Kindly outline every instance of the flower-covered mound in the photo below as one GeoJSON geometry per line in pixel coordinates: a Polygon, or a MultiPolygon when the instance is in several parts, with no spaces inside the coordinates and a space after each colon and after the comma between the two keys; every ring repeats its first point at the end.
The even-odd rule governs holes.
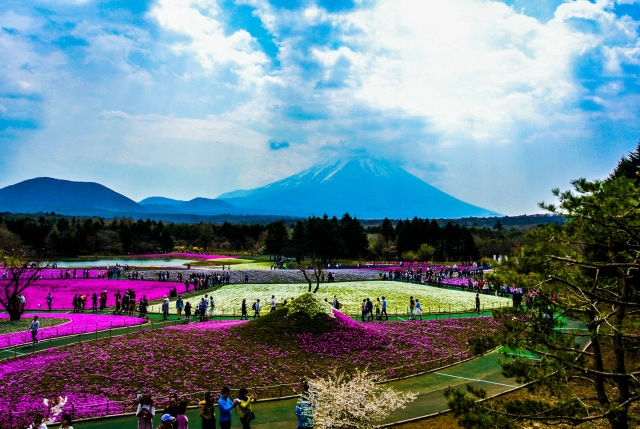
{"type": "MultiPolygon", "coordinates": [[[[456,312],[473,310],[475,306],[475,294],[464,291],[452,290],[417,284],[388,281],[359,281],[357,282],[344,282],[322,283],[316,295],[331,303],[335,294],[340,302],[342,312],[355,315],[360,314],[362,299],[369,298],[375,302],[376,298],[386,297],[389,314],[407,314],[410,296],[419,299],[423,312],[456,312]]],[[[280,306],[286,298],[289,301],[308,291],[308,284],[246,284],[228,285],[214,291],[204,289],[200,294],[186,299],[193,305],[206,295],[213,296],[216,314],[240,314],[242,298],[246,298],[249,308],[256,299],[260,299],[263,309],[267,309],[273,294],[280,306]]],[[[481,305],[488,308],[510,305],[510,299],[488,295],[481,295],[481,305]]],[[[150,311],[160,312],[160,304],[150,306],[150,311]]],[[[171,299],[170,311],[175,314],[174,299],[171,299]]],[[[184,291],[179,288],[179,293],[184,291]]]]}
{"type": "Polygon", "coordinates": [[[262,398],[297,392],[300,379],[328,374],[331,370],[346,371],[368,367],[370,372],[378,372],[384,378],[411,374],[441,365],[440,359],[455,355],[457,360],[468,355],[466,343],[470,338],[494,334],[499,327],[491,318],[478,318],[417,322],[357,323],[337,312],[335,319],[321,313],[311,318],[300,311],[288,316],[285,308],[250,322],[205,322],[93,341],[54,350],[46,353],[9,359],[0,364],[0,415],[17,405],[40,404],[43,397],[71,396],[67,408],[74,404],[77,418],[104,414],[107,406],[113,411],[133,410],[135,394],[147,391],[157,398],[172,394],[201,396],[203,390],[219,390],[224,384],[233,387],[271,386],[257,389],[262,398]],[[313,333],[305,332],[315,322],[321,321],[322,328],[313,333]],[[94,405],[74,397],[91,396],[94,405]],[[269,329],[265,324],[270,318],[277,328],[269,329]]]}
{"type": "MultiPolygon", "coordinates": [[[[37,337],[38,341],[40,341],[61,336],[74,335],[98,331],[127,326],[138,325],[145,322],[145,320],[137,317],[122,316],[111,316],[90,314],[76,313],[65,314],[63,313],[39,313],[39,319],[41,322],[50,319],[63,319],[64,323],[54,326],[48,327],[44,327],[38,330],[37,337]]],[[[31,332],[25,331],[0,335],[0,348],[9,347],[32,342],[31,332]]],[[[24,314],[23,319],[31,321],[33,316],[30,314],[24,314]]],[[[9,316],[5,314],[0,314],[0,318],[8,318],[9,316]]]]}

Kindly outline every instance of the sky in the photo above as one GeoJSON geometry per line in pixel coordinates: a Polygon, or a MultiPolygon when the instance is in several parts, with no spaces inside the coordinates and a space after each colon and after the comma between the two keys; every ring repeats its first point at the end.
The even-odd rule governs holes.
{"type": "MultiPolygon", "coordinates": [[[[539,213],[537,202],[552,201],[551,188],[568,189],[573,178],[605,178],[623,155],[635,149],[640,137],[640,0],[559,1],[395,0],[3,0],[0,4],[0,187],[39,176],[98,182],[137,201],[153,195],[185,200],[265,185],[334,157],[370,156],[394,161],[430,184],[466,202],[509,215],[539,213]]],[[[384,198],[407,198],[406,189],[384,198]]]]}

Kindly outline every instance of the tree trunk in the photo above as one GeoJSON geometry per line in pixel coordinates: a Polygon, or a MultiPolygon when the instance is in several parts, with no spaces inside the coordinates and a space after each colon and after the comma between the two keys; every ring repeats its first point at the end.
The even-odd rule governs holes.
{"type": "Polygon", "coordinates": [[[23,312],[18,309],[9,309],[8,312],[10,321],[19,321],[23,312]]]}
{"type": "Polygon", "coordinates": [[[613,429],[628,429],[628,418],[626,410],[622,411],[616,411],[611,413],[608,418],[610,424],[613,429]]]}

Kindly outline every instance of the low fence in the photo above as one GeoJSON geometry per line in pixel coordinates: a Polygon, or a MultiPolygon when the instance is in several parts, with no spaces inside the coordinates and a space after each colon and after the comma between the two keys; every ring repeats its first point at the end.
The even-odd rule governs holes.
{"type": "MultiPolygon", "coordinates": [[[[70,332],[61,328],[47,328],[40,330],[37,339],[43,343],[37,346],[33,345],[30,331],[13,334],[8,334],[0,337],[0,348],[10,352],[15,356],[31,352],[32,353],[48,348],[95,340],[108,337],[124,335],[137,332],[160,329],[171,326],[176,326],[188,323],[183,319],[175,319],[163,321],[150,321],[127,325],[123,319],[119,324],[117,316],[104,316],[114,319],[108,322],[72,327],[70,332]]],[[[435,318],[436,320],[461,318],[476,314],[474,309],[451,311],[451,306],[445,307],[427,307],[427,311],[422,313],[422,318],[435,318]]],[[[388,316],[390,321],[407,321],[410,317],[409,308],[401,309],[395,308],[388,308],[388,316]]],[[[208,317],[208,321],[223,320],[240,320],[240,316],[235,310],[233,314],[217,314],[208,317]]],[[[361,311],[342,307],[341,311],[349,317],[357,321],[361,320],[361,311]]],[[[503,305],[482,306],[479,316],[485,313],[508,306],[507,302],[503,305]]],[[[387,320],[375,315],[371,317],[375,321],[387,320]]],[[[193,315],[189,323],[200,323],[193,315]]]]}
{"type": "MultiPolygon", "coordinates": [[[[37,334],[36,340],[43,341],[66,337],[72,337],[79,334],[96,334],[102,331],[125,328],[129,326],[136,326],[141,325],[146,322],[135,323],[133,324],[126,320],[113,317],[111,321],[107,322],[91,324],[76,324],[69,322],[72,325],[67,327],[63,324],[59,326],[49,327],[40,329],[37,334]]],[[[0,336],[0,349],[15,346],[33,342],[31,331],[23,331],[0,336]]]]}

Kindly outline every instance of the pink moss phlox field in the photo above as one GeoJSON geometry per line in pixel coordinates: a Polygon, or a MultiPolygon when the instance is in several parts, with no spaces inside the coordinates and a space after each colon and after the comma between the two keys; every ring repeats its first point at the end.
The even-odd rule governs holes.
{"type": "Polygon", "coordinates": [[[133,255],[129,255],[128,258],[135,259],[166,259],[170,258],[191,259],[216,260],[214,259],[235,259],[239,256],[225,255],[208,255],[204,254],[184,253],[166,253],[164,254],[153,254],[133,255]]]}
{"type": "MultiPolygon", "coordinates": [[[[404,263],[401,267],[399,263],[394,264],[392,263],[376,263],[375,267],[372,266],[373,263],[368,263],[368,264],[357,269],[367,270],[390,271],[395,271],[416,270],[421,267],[424,270],[434,270],[438,272],[442,269],[448,268],[446,266],[417,263],[412,264],[404,263]]],[[[476,269],[479,267],[469,266],[457,266],[457,271],[465,270],[469,270],[476,269]]]]}
{"type": "Polygon", "coordinates": [[[339,359],[350,359],[354,364],[358,362],[370,362],[382,359],[392,365],[401,365],[409,361],[416,362],[423,362],[460,353],[465,357],[469,356],[465,341],[477,335],[481,336],[495,334],[500,324],[489,317],[478,318],[380,323],[373,322],[361,323],[355,321],[339,312],[334,312],[339,328],[331,332],[317,336],[310,334],[302,334],[296,335],[301,342],[301,349],[306,352],[339,359]]]}
{"type": "MultiPolygon", "coordinates": [[[[118,404],[111,402],[109,412],[133,411],[136,394],[146,392],[155,397],[166,397],[171,394],[186,395],[205,390],[217,390],[226,384],[234,388],[298,383],[300,379],[328,373],[332,370],[349,371],[356,367],[393,376],[405,365],[415,365],[419,368],[426,367],[426,362],[461,352],[463,357],[467,356],[465,343],[471,337],[496,333],[498,323],[489,318],[481,318],[381,323],[377,322],[359,323],[336,311],[336,326],[333,332],[320,335],[282,333],[285,341],[277,345],[244,338],[239,324],[249,322],[231,321],[196,323],[153,331],[143,331],[123,336],[103,339],[51,350],[46,353],[7,359],[0,366],[0,397],[7,399],[0,402],[0,415],[8,411],[11,404],[18,403],[40,405],[43,398],[56,395],[77,398],[92,396],[94,404],[90,406],[88,400],[78,399],[74,406],[76,418],[106,414],[107,401],[125,401],[118,404]]],[[[69,407],[77,399],[70,399],[69,407]]]]}
{"type": "MultiPolygon", "coordinates": [[[[99,296],[100,292],[107,291],[107,306],[115,306],[115,292],[120,291],[122,297],[127,289],[132,289],[136,294],[136,302],[145,294],[148,300],[157,299],[169,294],[170,289],[179,285],[175,282],[168,282],[132,280],[119,280],[97,279],[45,279],[36,281],[25,290],[26,310],[42,310],[47,309],[46,297],[50,291],[53,297],[52,309],[73,309],[72,301],[75,294],[84,294],[88,296],[85,307],[85,311],[91,311],[91,297],[94,292],[99,296]]],[[[0,280],[0,289],[2,286],[4,281],[0,280]]]]}
{"type": "Polygon", "coordinates": [[[186,331],[198,331],[216,329],[224,329],[229,327],[237,325],[248,322],[245,320],[228,320],[224,321],[212,321],[201,323],[192,323],[174,326],[169,327],[165,328],[171,330],[186,331]]]}
{"type": "MultiPolygon", "coordinates": [[[[93,332],[113,328],[137,325],[144,322],[146,320],[136,317],[122,316],[110,316],[90,314],[74,313],[69,314],[51,313],[38,313],[39,318],[50,318],[69,319],[69,321],[60,325],[38,329],[37,338],[40,341],[61,336],[83,334],[89,332],[93,332]]],[[[31,332],[27,331],[0,335],[0,348],[9,347],[21,344],[32,342],[31,332]]],[[[23,318],[28,319],[32,318],[34,314],[24,314],[23,318]]],[[[0,318],[8,318],[8,314],[0,314],[0,318]]]]}
{"type": "Polygon", "coordinates": [[[452,286],[457,286],[459,287],[464,286],[468,286],[470,278],[444,278],[446,279],[442,279],[441,283],[445,285],[452,286]]]}

